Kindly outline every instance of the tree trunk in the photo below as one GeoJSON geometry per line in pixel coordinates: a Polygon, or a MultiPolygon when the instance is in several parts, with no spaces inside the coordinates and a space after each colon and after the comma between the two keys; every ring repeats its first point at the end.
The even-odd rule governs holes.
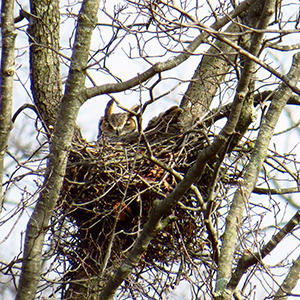
{"type": "Polygon", "coordinates": [[[27,17],[29,21],[28,33],[30,46],[30,64],[31,88],[34,102],[44,126],[46,125],[46,131],[48,126],[55,124],[60,102],[62,97],[62,86],[60,70],[60,65],[61,63],[59,54],[60,44],[60,16],[59,5],[60,1],[56,0],[45,1],[43,0],[31,0],[30,3],[31,12],[27,17]]]}

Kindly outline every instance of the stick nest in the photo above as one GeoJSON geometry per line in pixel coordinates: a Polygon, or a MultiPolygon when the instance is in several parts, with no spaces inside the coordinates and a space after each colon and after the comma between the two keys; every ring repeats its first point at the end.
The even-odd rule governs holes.
{"type": "MultiPolygon", "coordinates": [[[[70,155],[62,193],[54,220],[54,230],[68,238],[60,238],[60,251],[63,256],[67,257],[72,267],[70,272],[81,269],[88,274],[97,275],[105,265],[107,270],[114,270],[123,258],[127,255],[148,219],[154,205],[169,195],[196,159],[197,153],[208,144],[208,132],[196,127],[191,130],[184,130],[180,120],[181,109],[174,107],[150,121],[143,135],[137,133],[122,140],[109,140],[103,136],[98,142],[89,143],[84,140],[74,143],[70,155]]],[[[205,173],[195,186],[199,193],[191,191],[185,195],[178,205],[170,211],[172,221],[153,238],[143,258],[140,262],[140,266],[150,264],[167,264],[171,261],[175,262],[182,258],[183,252],[190,257],[194,257],[210,248],[210,243],[205,232],[203,220],[202,199],[206,197],[207,189],[213,175],[211,170],[208,166],[205,173]]]]}

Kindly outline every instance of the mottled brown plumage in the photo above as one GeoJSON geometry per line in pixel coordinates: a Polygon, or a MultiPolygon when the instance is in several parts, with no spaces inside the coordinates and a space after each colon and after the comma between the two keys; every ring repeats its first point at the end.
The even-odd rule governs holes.
{"type": "MultiPolygon", "coordinates": [[[[123,137],[136,131],[137,127],[136,119],[134,115],[128,112],[117,113],[113,113],[114,100],[110,100],[106,107],[104,116],[100,120],[99,125],[99,129],[98,140],[101,136],[105,136],[114,138],[123,137]]],[[[134,111],[132,112],[137,112],[140,106],[136,105],[129,110],[134,111]]]]}

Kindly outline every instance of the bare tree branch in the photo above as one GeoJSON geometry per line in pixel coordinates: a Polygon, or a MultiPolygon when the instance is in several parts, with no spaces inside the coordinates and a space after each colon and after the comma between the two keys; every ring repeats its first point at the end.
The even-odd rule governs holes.
{"type": "Polygon", "coordinates": [[[278,189],[266,188],[262,188],[256,187],[253,189],[253,193],[260,194],[272,195],[281,194],[297,193],[300,192],[300,187],[282,188],[278,189]]]}
{"type": "Polygon", "coordinates": [[[1,63],[0,86],[0,160],[0,216],[2,210],[4,198],[2,194],[2,188],[4,165],[4,157],[6,150],[7,143],[12,126],[11,115],[12,117],[13,84],[15,69],[15,55],[14,51],[16,34],[14,26],[14,0],[10,0],[8,1],[2,1],[1,14],[1,20],[2,28],[1,26],[2,46],[1,63]]]}
{"type": "Polygon", "coordinates": [[[234,271],[231,279],[227,286],[227,291],[233,292],[236,288],[241,278],[249,267],[259,262],[262,262],[263,258],[267,255],[271,253],[276,247],[288,234],[292,233],[293,229],[299,224],[300,220],[300,212],[297,212],[293,217],[279,232],[275,234],[267,244],[259,251],[255,253],[248,254],[244,254],[241,259],[240,259],[236,268],[234,271]]]}
{"type": "MultiPolygon", "coordinates": [[[[223,237],[223,242],[220,255],[218,272],[215,296],[218,300],[231,298],[231,295],[227,293],[226,286],[231,276],[232,268],[232,263],[234,256],[237,239],[238,238],[236,228],[239,224],[241,222],[244,209],[244,200],[248,198],[252,191],[264,158],[263,153],[259,153],[259,159],[263,158],[258,165],[255,159],[255,171],[249,168],[252,166],[250,162],[248,169],[248,173],[245,174],[245,186],[240,187],[236,192],[228,215],[226,219],[226,228],[223,237]]],[[[235,97],[235,101],[241,100],[240,101],[239,105],[242,106],[244,97],[245,97],[250,79],[253,75],[256,67],[255,62],[247,57],[245,63],[243,71],[236,90],[237,92],[235,97]]],[[[259,29],[263,29],[267,27],[270,19],[274,11],[274,1],[266,1],[264,9],[262,13],[258,27],[259,29]]],[[[258,55],[263,37],[263,34],[259,33],[255,33],[251,42],[250,51],[254,56],[258,55]]],[[[256,157],[254,152],[252,158],[256,157]]],[[[266,151],[265,147],[262,148],[266,151]]],[[[294,81],[295,84],[298,81],[294,81]]]]}
{"type": "MultiPolygon", "coordinates": [[[[164,62],[159,62],[155,64],[150,68],[142,73],[126,81],[119,83],[106,84],[99,86],[87,88],[82,96],[83,99],[86,100],[96,96],[108,93],[113,93],[123,91],[144,82],[149,79],[155,75],[168,70],[172,69],[176,67],[188,59],[197,48],[206,40],[209,35],[210,34],[206,32],[204,32],[197,36],[182,53],[173,58],[169,59],[164,62]]],[[[252,3],[256,2],[256,0],[242,2],[237,8],[227,15],[217,21],[211,25],[211,29],[216,30],[216,31],[220,29],[248,8],[252,3]]]]}
{"type": "Polygon", "coordinates": [[[293,296],[292,291],[296,286],[299,280],[300,276],[300,257],[299,255],[297,259],[293,261],[293,264],[283,282],[279,288],[274,298],[274,300],[287,300],[290,295],[293,296]]]}
{"type": "Polygon", "coordinates": [[[18,292],[16,299],[24,300],[35,299],[36,291],[40,278],[42,256],[42,252],[44,241],[44,237],[48,229],[49,221],[54,209],[59,196],[63,181],[70,147],[73,136],[77,116],[81,103],[77,97],[84,85],[86,76],[84,70],[88,61],[91,38],[97,18],[97,14],[99,5],[99,0],[88,0],[83,2],[79,15],[76,35],[74,43],[74,51],[72,57],[72,62],[68,78],[66,91],[61,103],[57,121],[53,134],[53,138],[50,149],[50,155],[47,167],[44,184],[33,213],[28,223],[26,235],[22,269],[19,285],[18,292]]]}
{"type": "MultiPolygon", "coordinates": [[[[216,299],[229,299],[231,296],[226,287],[228,282],[232,275],[231,273],[232,265],[231,263],[233,259],[237,238],[237,232],[236,228],[241,222],[244,209],[244,205],[254,188],[263,162],[266,156],[269,143],[274,131],[275,126],[282,111],[292,93],[291,89],[283,83],[273,97],[273,100],[269,109],[265,117],[265,121],[262,125],[254,147],[251,159],[244,176],[244,184],[236,190],[229,214],[226,220],[226,229],[223,238],[223,243],[221,253],[216,295],[216,299]]],[[[294,55],[293,63],[289,73],[287,75],[292,85],[296,85],[300,77],[300,52],[294,55]]]]}

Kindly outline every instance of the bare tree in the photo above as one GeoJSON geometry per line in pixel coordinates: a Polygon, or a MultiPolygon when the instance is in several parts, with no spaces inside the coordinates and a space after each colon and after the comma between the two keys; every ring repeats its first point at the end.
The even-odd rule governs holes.
{"type": "MultiPolygon", "coordinates": [[[[298,133],[293,114],[298,112],[300,90],[297,86],[300,74],[299,45],[290,42],[299,35],[298,22],[299,9],[297,3],[271,0],[235,2],[161,1],[124,1],[113,4],[94,0],[86,0],[81,3],[30,0],[30,12],[22,6],[19,17],[14,18],[14,1],[3,1],[1,22],[2,38],[0,128],[0,169],[3,188],[0,201],[10,205],[0,224],[4,226],[31,209],[21,253],[10,262],[0,262],[4,278],[13,278],[17,299],[53,298],[70,299],[111,299],[116,295],[121,299],[162,299],[180,292],[182,285],[188,283],[187,299],[258,299],[284,299],[297,294],[293,292],[299,277],[299,252],[297,231],[300,218],[295,197],[299,191],[299,179],[296,137],[298,133]],[[12,100],[14,64],[16,30],[23,34],[24,25],[29,43],[29,56],[30,96],[33,102],[24,104],[12,115],[12,100]],[[105,101],[110,98],[97,140],[87,142],[76,124],[77,116],[82,105],[98,96],[105,101]],[[31,153],[18,158],[9,142],[12,123],[17,125],[22,112],[31,109],[35,114],[35,134],[28,137],[38,145],[31,153]],[[145,127],[142,119],[155,103],[166,104],[169,95],[176,97],[177,104],[152,117],[145,127]],[[110,122],[126,116],[129,126],[125,135],[110,122]],[[17,169],[8,173],[8,178],[3,180],[5,152],[17,169]],[[14,205],[9,204],[9,194],[16,187],[21,190],[20,202],[14,205]],[[121,98],[133,97],[137,106],[130,108],[121,98]],[[30,192],[25,179],[34,177],[35,190],[30,192]],[[111,117],[114,102],[124,111],[111,117]],[[285,111],[291,124],[275,127],[282,121],[285,111]],[[278,255],[276,251],[281,247],[286,248],[278,255]],[[65,81],[61,74],[68,70],[65,81]],[[185,89],[179,99],[181,86],[185,89]],[[284,72],[289,62],[289,71],[284,72]]],[[[16,78],[23,88],[28,89],[18,74],[21,68],[16,71],[16,78]]],[[[4,239],[12,239],[12,229],[4,239]]]]}

